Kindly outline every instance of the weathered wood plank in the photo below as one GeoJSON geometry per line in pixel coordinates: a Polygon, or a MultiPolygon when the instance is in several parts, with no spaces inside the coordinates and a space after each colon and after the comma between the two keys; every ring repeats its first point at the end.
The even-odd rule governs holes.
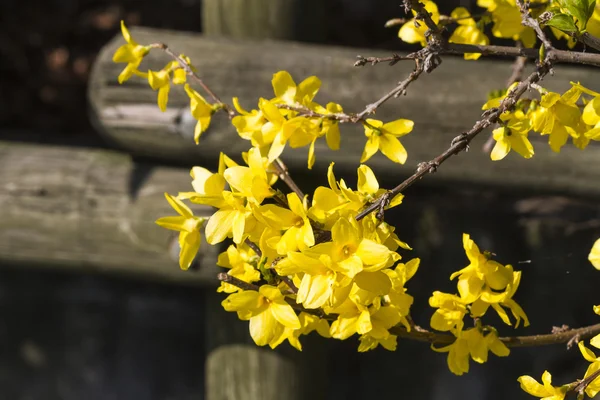
{"type": "Polygon", "coordinates": [[[291,400],[300,399],[300,388],[298,384],[298,373],[293,362],[287,360],[270,349],[259,348],[253,345],[230,345],[217,349],[208,355],[206,366],[207,373],[206,380],[206,400],[272,400],[287,399],[291,400]]]}
{"type": "MultiPolygon", "coordinates": [[[[158,217],[175,214],[163,197],[163,192],[175,193],[190,186],[190,179],[186,170],[148,165],[135,164],[128,155],[108,151],[0,142],[0,263],[76,269],[80,271],[126,274],[142,278],[198,284],[204,282],[215,284],[215,267],[217,247],[203,244],[199,258],[200,270],[194,273],[181,271],[169,253],[169,245],[177,236],[153,223],[158,217]]],[[[195,208],[198,215],[212,213],[208,208],[195,208]]]]}
{"type": "MultiPolygon", "coordinates": [[[[356,68],[351,65],[356,54],[377,55],[381,53],[358,49],[303,45],[289,42],[254,42],[204,37],[200,35],[149,29],[133,29],[133,35],[141,43],[161,41],[190,56],[205,80],[225,100],[238,95],[246,108],[254,107],[259,96],[272,97],[271,76],[278,70],[288,70],[298,81],[313,73],[324,81],[317,100],[323,103],[336,100],[348,111],[358,111],[378,98],[409,72],[412,67],[409,63],[400,63],[393,67],[384,66],[356,68]]],[[[209,129],[203,136],[199,146],[194,145],[191,138],[195,122],[189,114],[186,94],[179,88],[171,91],[169,111],[161,114],[156,107],[156,93],[138,78],[120,86],[115,79],[123,65],[113,64],[110,57],[123,40],[117,37],[102,50],[92,72],[89,96],[99,129],[111,140],[131,152],[187,164],[213,164],[221,150],[233,156],[248,149],[249,143],[239,138],[223,113],[216,115],[209,129]]],[[[445,57],[442,66],[411,85],[406,97],[391,100],[378,111],[376,117],[387,121],[399,118],[410,118],[416,122],[415,131],[402,139],[410,154],[406,166],[397,166],[378,154],[369,163],[376,173],[394,175],[400,179],[411,174],[419,162],[428,160],[445,149],[457,134],[471,127],[480,115],[480,109],[490,89],[502,88],[510,68],[508,62],[483,60],[476,62],[467,62],[460,59],[445,57]]],[[[559,154],[552,153],[544,139],[535,135],[536,156],[530,161],[511,154],[505,161],[493,163],[479,150],[489,135],[483,134],[473,142],[471,151],[448,163],[425,183],[447,185],[468,183],[512,190],[557,192],[565,194],[600,196],[600,170],[589,167],[600,158],[600,146],[592,146],[583,152],[569,145],[559,154]]],[[[366,139],[358,126],[342,126],[342,151],[329,151],[323,141],[317,141],[317,158],[316,171],[323,171],[330,161],[336,161],[339,169],[348,170],[356,167],[366,139]]],[[[572,80],[595,87],[600,79],[600,71],[560,65],[556,69],[556,78],[550,77],[543,83],[553,90],[564,90],[572,80]]],[[[284,161],[293,169],[305,169],[307,148],[284,152],[284,161]]],[[[159,52],[151,54],[141,68],[161,68],[169,59],[159,52]]]]}

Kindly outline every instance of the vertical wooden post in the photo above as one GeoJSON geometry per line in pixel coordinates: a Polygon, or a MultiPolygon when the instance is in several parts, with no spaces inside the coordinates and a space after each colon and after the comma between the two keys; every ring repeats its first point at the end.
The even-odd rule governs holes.
{"type": "Polygon", "coordinates": [[[238,38],[294,40],[305,41],[324,41],[326,32],[325,15],[326,2],[322,0],[203,0],[202,12],[203,32],[208,35],[224,36],[238,38]]]}
{"type": "Polygon", "coordinates": [[[301,372],[296,362],[267,347],[263,348],[256,346],[252,341],[249,334],[247,321],[239,321],[235,313],[224,312],[220,304],[226,295],[210,289],[205,292],[205,324],[206,328],[205,345],[207,356],[205,367],[206,400],[300,400],[302,397],[300,384],[301,372]]]}

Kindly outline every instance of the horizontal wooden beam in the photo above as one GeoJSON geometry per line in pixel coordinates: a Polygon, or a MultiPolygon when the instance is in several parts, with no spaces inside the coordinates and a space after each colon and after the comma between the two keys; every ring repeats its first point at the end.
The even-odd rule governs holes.
{"type": "MultiPolygon", "coordinates": [[[[323,86],[316,100],[322,103],[333,101],[341,103],[348,112],[357,112],[380,97],[411,71],[410,60],[391,67],[385,65],[352,67],[356,55],[385,55],[378,51],[309,45],[276,41],[256,42],[203,37],[203,35],[152,29],[134,29],[131,34],[141,43],[164,42],[177,52],[182,52],[191,57],[200,74],[221,97],[230,103],[232,96],[238,96],[246,108],[256,107],[258,97],[273,97],[270,79],[275,71],[288,70],[297,81],[314,74],[322,78],[323,86]]],[[[156,105],[156,95],[142,79],[135,78],[120,86],[116,78],[123,66],[112,63],[111,56],[124,39],[117,37],[101,51],[93,69],[89,96],[98,127],[111,141],[132,153],[175,162],[213,167],[220,150],[234,156],[248,149],[250,143],[240,139],[224,113],[218,113],[197,147],[191,138],[195,122],[189,114],[187,96],[179,86],[171,91],[168,111],[161,114],[156,105]]],[[[375,117],[387,121],[406,117],[415,121],[415,130],[403,139],[410,158],[405,166],[399,166],[378,155],[368,162],[377,174],[400,180],[413,173],[419,162],[428,160],[445,150],[455,136],[469,128],[480,118],[481,108],[490,90],[503,88],[510,71],[510,62],[494,60],[467,61],[445,56],[442,65],[429,75],[425,75],[409,87],[407,95],[391,100],[379,109],[375,117]]],[[[444,185],[467,184],[490,186],[495,188],[531,192],[537,191],[600,197],[600,169],[590,167],[600,159],[600,147],[593,144],[583,152],[568,144],[560,154],[552,153],[545,138],[533,134],[536,157],[527,161],[512,153],[503,162],[493,162],[481,150],[482,144],[490,135],[482,133],[472,144],[470,152],[444,165],[427,183],[444,185]]],[[[356,169],[366,139],[360,127],[343,125],[342,130],[342,149],[336,152],[328,150],[323,140],[317,142],[316,173],[322,173],[331,161],[335,161],[339,172],[356,169]]],[[[554,77],[549,77],[542,83],[555,90],[565,90],[571,80],[595,87],[600,80],[600,71],[559,65],[554,77]]],[[[306,170],[307,148],[284,152],[284,160],[292,170],[306,170]]],[[[155,50],[141,68],[160,68],[169,61],[165,54],[155,50]]]]}
{"type": "MultiPolygon", "coordinates": [[[[97,272],[128,275],[139,278],[182,283],[215,285],[217,247],[203,243],[198,259],[199,270],[186,272],[180,270],[176,261],[176,251],[172,247],[178,236],[153,224],[158,217],[175,214],[164,198],[163,192],[175,193],[191,186],[188,171],[181,169],[134,163],[129,155],[103,150],[0,142],[0,246],[0,264],[20,265],[71,269],[80,272],[97,272]]],[[[195,208],[196,214],[211,215],[209,208],[195,208]]]]}

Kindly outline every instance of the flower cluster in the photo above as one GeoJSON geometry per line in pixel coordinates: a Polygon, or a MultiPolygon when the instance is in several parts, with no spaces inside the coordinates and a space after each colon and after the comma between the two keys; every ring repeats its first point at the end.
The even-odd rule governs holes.
{"type": "MultiPolygon", "coordinates": [[[[533,396],[544,399],[563,400],[569,391],[573,391],[580,381],[558,387],[552,386],[552,376],[548,371],[544,371],[542,378],[542,384],[538,383],[535,379],[530,376],[522,376],[518,378],[520,384],[522,389],[533,396]]],[[[585,393],[588,397],[593,398],[600,392],[600,375],[598,375],[600,368],[600,358],[581,341],[577,344],[584,359],[590,363],[582,380],[589,380],[585,388],[585,393]]],[[[597,335],[590,340],[590,345],[600,350],[600,335],[597,335]]],[[[600,315],[600,306],[594,306],[593,309],[596,314],[600,315]]]]}
{"type": "MultiPolygon", "coordinates": [[[[555,152],[559,152],[571,136],[574,145],[582,150],[589,144],[590,140],[600,140],[600,94],[585,87],[578,83],[571,82],[571,88],[562,94],[549,91],[541,87],[537,87],[540,94],[540,100],[520,99],[512,110],[504,112],[500,118],[500,126],[493,131],[493,137],[497,141],[491,153],[491,160],[502,160],[512,149],[525,158],[531,158],[534,154],[534,149],[528,137],[530,131],[534,131],[543,135],[548,135],[548,141],[551,149],[555,152]]],[[[485,103],[482,109],[487,110],[497,107],[517,84],[513,84],[507,91],[485,103]]]]}
{"type": "MultiPolygon", "coordinates": [[[[193,203],[210,205],[218,209],[207,221],[205,231],[208,244],[217,244],[229,237],[235,242],[218,258],[218,264],[229,269],[228,274],[247,284],[258,282],[257,290],[244,290],[224,281],[219,290],[231,294],[222,304],[227,311],[236,311],[241,319],[250,320],[250,334],[258,345],[276,346],[286,339],[295,347],[300,348],[298,336],[315,331],[343,340],[357,333],[361,335],[360,351],[372,349],[379,344],[389,349],[395,349],[396,338],[388,330],[400,322],[410,329],[407,319],[412,297],[406,293],[405,284],[415,273],[419,263],[418,259],[395,265],[401,259],[396,250],[400,247],[409,249],[408,245],[398,239],[393,228],[371,216],[357,222],[355,216],[365,205],[383,192],[369,166],[361,165],[358,170],[358,190],[351,190],[343,180],[336,181],[331,164],[328,172],[329,186],[316,188],[311,206],[294,192],[284,196],[272,188],[276,175],[271,173],[268,158],[256,146],[245,155],[247,166],[241,166],[222,155],[219,171],[214,173],[197,166],[192,171],[194,192],[179,193],[177,199],[187,199],[193,203]],[[305,311],[296,316],[293,305],[305,311]],[[319,317],[308,313],[317,309],[319,317]],[[320,240],[324,236],[330,236],[331,240],[320,240]],[[327,320],[333,321],[330,328],[327,320]]],[[[391,200],[389,207],[400,204],[402,195],[391,200]]]]}
{"type": "Polygon", "coordinates": [[[435,350],[441,352],[449,352],[448,365],[453,374],[461,375],[469,371],[469,356],[475,361],[481,363],[487,361],[488,350],[499,356],[508,356],[509,350],[499,339],[495,329],[488,326],[482,326],[480,320],[490,307],[498,314],[504,323],[512,325],[505,308],[509,309],[516,321],[515,328],[523,318],[525,327],[529,325],[528,318],[520,306],[514,301],[513,297],[520,283],[521,271],[513,271],[512,265],[503,265],[491,259],[491,253],[481,251],[468,234],[463,234],[463,245],[470,263],[468,266],[452,274],[450,280],[458,277],[457,288],[460,294],[456,295],[435,291],[429,301],[430,306],[436,308],[430,322],[432,329],[451,333],[457,338],[452,344],[435,350]],[[476,319],[476,327],[464,330],[464,318],[467,314],[476,319]]]}
{"type": "MultiPolygon", "coordinates": [[[[514,40],[529,48],[534,47],[537,39],[533,28],[522,25],[522,16],[517,0],[478,0],[476,4],[485,11],[475,13],[476,17],[471,15],[468,10],[463,7],[456,7],[449,16],[441,15],[435,2],[430,0],[422,1],[433,22],[439,26],[447,29],[454,27],[449,42],[454,43],[476,45],[489,45],[489,39],[485,32],[489,26],[493,36],[497,38],[514,40]]],[[[600,4],[596,3],[593,9],[586,9],[588,1],[574,2],[558,0],[533,0],[528,2],[531,13],[535,18],[545,13],[553,17],[543,22],[549,26],[557,39],[566,39],[571,49],[576,43],[577,35],[587,32],[595,36],[600,36],[600,4]]],[[[408,43],[419,43],[423,46],[427,45],[427,31],[429,27],[413,18],[401,26],[398,34],[399,38],[408,43]]],[[[465,53],[464,58],[468,60],[477,60],[482,53],[465,53]]]]}
{"type": "MultiPolygon", "coordinates": [[[[393,162],[404,164],[407,158],[407,153],[398,138],[411,132],[414,125],[413,121],[401,119],[387,123],[374,119],[366,119],[344,113],[342,106],[331,101],[324,106],[314,101],[322,82],[314,75],[297,84],[286,70],[273,74],[272,85],[275,97],[270,99],[260,98],[257,109],[247,111],[241,105],[238,98],[233,98],[233,104],[238,114],[232,118],[232,123],[240,137],[251,142],[252,146],[259,149],[271,163],[281,155],[286,146],[297,148],[308,146],[308,169],[312,169],[315,162],[315,144],[317,139],[324,137],[329,148],[337,151],[340,147],[339,121],[361,123],[364,127],[365,135],[367,139],[361,161],[365,162],[379,150],[393,162]]],[[[161,70],[142,72],[139,67],[145,56],[153,49],[165,49],[164,45],[158,43],[145,46],[136,43],[123,22],[121,24],[122,33],[127,43],[118,48],[113,57],[113,62],[128,64],[119,76],[119,83],[123,83],[134,75],[147,79],[151,88],[158,92],[157,102],[161,112],[166,110],[171,84],[183,85],[189,97],[191,114],[197,121],[194,133],[194,140],[198,145],[201,134],[208,129],[213,115],[216,111],[228,107],[222,102],[210,103],[187,83],[188,75],[193,75],[196,70],[188,57],[182,54],[171,61],[161,70]]]]}

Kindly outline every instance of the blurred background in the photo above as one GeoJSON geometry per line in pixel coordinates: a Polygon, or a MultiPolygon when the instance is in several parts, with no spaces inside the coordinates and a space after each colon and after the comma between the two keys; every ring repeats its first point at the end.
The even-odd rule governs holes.
{"type": "MultiPolygon", "coordinates": [[[[254,107],[258,96],[271,96],[271,74],[281,69],[289,70],[298,82],[312,73],[323,79],[320,101],[338,101],[348,110],[356,112],[394,87],[412,69],[411,65],[352,67],[356,55],[382,55],[419,48],[400,44],[396,28],[383,28],[388,19],[404,16],[398,0],[245,0],[255,4],[250,12],[237,0],[96,0],[0,1],[0,399],[15,400],[137,399],[141,400],[236,399],[356,399],[391,398],[448,399],[526,399],[515,379],[524,373],[539,378],[545,368],[551,371],[556,383],[568,383],[583,375],[587,365],[575,348],[568,351],[564,345],[514,350],[508,359],[491,356],[487,364],[471,363],[471,371],[460,378],[449,373],[445,355],[432,352],[427,344],[401,340],[395,353],[381,349],[361,354],[355,337],[343,342],[312,336],[302,337],[302,353],[284,345],[274,351],[253,346],[246,323],[220,309],[223,296],[216,293],[216,255],[226,247],[203,246],[192,271],[178,271],[176,237],[152,223],[158,217],[172,214],[162,195],[190,189],[189,167],[197,164],[214,170],[219,150],[237,158],[249,146],[237,136],[224,116],[217,116],[198,147],[191,139],[194,123],[189,117],[185,92],[172,90],[168,112],[161,115],[156,106],[156,93],[138,79],[121,86],[115,80],[122,66],[111,64],[112,52],[123,43],[118,23],[124,19],[138,42],[163,41],[192,58],[206,81],[226,99],[238,94],[246,108],[254,107]]],[[[537,157],[527,162],[512,156],[493,166],[481,148],[490,135],[484,132],[467,153],[443,166],[436,174],[411,188],[403,205],[386,214],[400,236],[415,248],[402,258],[421,257],[421,269],[406,287],[416,300],[412,310],[415,323],[427,327],[432,310],[426,302],[433,290],[455,291],[448,275],[468,264],[460,241],[465,231],[483,248],[495,252],[499,261],[524,271],[517,299],[528,314],[533,326],[514,330],[493,317],[485,321],[500,328],[501,335],[548,333],[556,326],[581,327],[599,322],[591,307],[599,302],[600,275],[586,259],[600,232],[598,149],[593,143],[584,153],[570,146],[558,155],[550,154],[544,139],[534,142],[537,157]]],[[[472,126],[489,91],[503,88],[511,72],[511,60],[468,62],[446,56],[441,67],[409,88],[407,96],[390,102],[377,113],[380,119],[413,118],[417,128],[406,140],[410,162],[400,167],[376,156],[370,163],[384,187],[392,187],[414,171],[418,163],[439,154],[457,134],[472,126]]],[[[342,127],[342,152],[318,148],[314,175],[306,171],[306,149],[290,152],[285,160],[305,193],[325,183],[328,161],[336,161],[336,175],[355,187],[357,163],[365,141],[359,128],[342,127]]],[[[563,91],[572,79],[599,90],[600,72],[591,69],[561,66],[547,86],[563,91]]],[[[438,1],[443,14],[460,5],[476,10],[476,1],[438,1]]],[[[169,61],[164,54],[152,54],[144,65],[157,70],[169,61]]]]}

